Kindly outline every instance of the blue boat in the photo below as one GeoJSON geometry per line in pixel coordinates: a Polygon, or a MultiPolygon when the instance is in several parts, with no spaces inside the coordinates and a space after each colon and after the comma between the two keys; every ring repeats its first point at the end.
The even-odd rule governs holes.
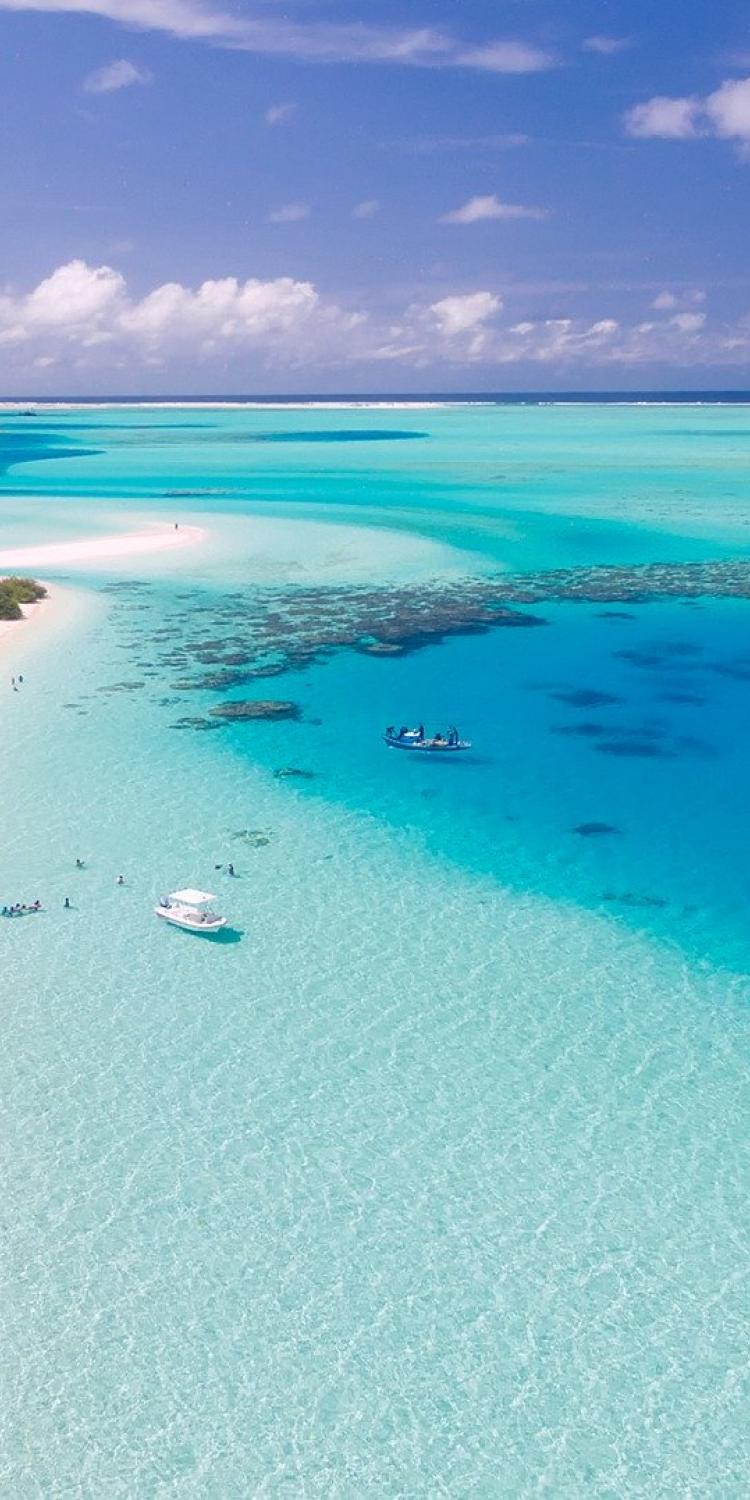
{"type": "Polygon", "coordinates": [[[425,734],[424,726],[413,729],[402,727],[398,730],[392,725],[385,730],[384,740],[389,747],[429,754],[436,753],[451,753],[471,749],[471,742],[461,739],[455,727],[450,727],[445,734],[439,731],[430,737],[425,734]]]}

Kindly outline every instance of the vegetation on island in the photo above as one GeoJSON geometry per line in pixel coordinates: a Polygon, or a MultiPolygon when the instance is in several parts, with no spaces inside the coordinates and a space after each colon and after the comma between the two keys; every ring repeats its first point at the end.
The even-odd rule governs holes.
{"type": "Polygon", "coordinates": [[[16,620],[22,618],[22,606],[38,602],[46,597],[48,591],[44,586],[32,579],[17,577],[0,578],[0,620],[16,620]]]}

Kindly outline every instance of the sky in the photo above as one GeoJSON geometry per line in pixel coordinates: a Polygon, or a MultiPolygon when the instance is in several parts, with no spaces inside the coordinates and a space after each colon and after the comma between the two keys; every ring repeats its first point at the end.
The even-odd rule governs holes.
{"type": "Polygon", "coordinates": [[[750,386],[750,265],[748,258],[750,163],[750,17],[741,0],[428,0],[0,0],[0,85],[4,102],[0,279],[0,394],[14,395],[442,392],[744,388],[750,386]]]}

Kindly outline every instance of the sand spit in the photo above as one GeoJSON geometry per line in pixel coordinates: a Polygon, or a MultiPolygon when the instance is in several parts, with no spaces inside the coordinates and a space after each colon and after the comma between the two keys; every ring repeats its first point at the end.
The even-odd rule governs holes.
{"type": "Polygon", "coordinates": [[[207,534],[203,528],[191,525],[166,526],[156,525],[137,532],[59,543],[25,546],[0,551],[0,571],[7,573],[25,569],[68,567],[107,559],[143,555],[194,545],[204,540],[207,534]]]}

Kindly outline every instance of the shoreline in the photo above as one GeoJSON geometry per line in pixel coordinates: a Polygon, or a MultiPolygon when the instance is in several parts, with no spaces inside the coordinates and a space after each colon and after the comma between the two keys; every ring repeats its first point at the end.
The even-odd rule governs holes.
{"type": "MultiPolygon", "coordinates": [[[[45,618],[49,614],[50,606],[54,606],[56,591],[48,589],[46,597],[32,604],[21,606],[22,616],[21,620],[0,620],[0,650],[8,639],[14,639],[14,629],[25,624],[30,625],[33,621],[45,618]]],[[[26,638],[28,633],[21,631],[21,639],[26,638]]]]}
{"type": "MultiPolygon", "coordinates": [[[[116,559],[176,550],[195,545],[207,537],[206,529],[192,525],[180,525],[179,529],[159,523],[141,531],[61,543],[33,545],[0,551],[0,576],[28,569],[35,570],[63,566],[88,565],[99,560],[116,559]]],[[[45,598],[33,604],[22,606],[22,619],[0,621],[0,654],[6,659],[9,647],[20,648],[24,653],[28,646],[38,644],[50,625],[56,630],[78,612],[81,596],[74,591],[57,583],[50,585],[44,577],[38,579],[48,591],[45,598]]]]}
{"type": "Polygon", "coordinates": [[[35,647],[41,644],[49,630],[57,632],[60,626],[79,613],[80,596],[73,591],[56,584],[50,588],[46,583],[47,593],[45,598],[33,604],[22,606],[22,620],[0,620],[0,657],[6,662],[9,649],[19,649],[25,656],[29,647],[35,647]]]}

